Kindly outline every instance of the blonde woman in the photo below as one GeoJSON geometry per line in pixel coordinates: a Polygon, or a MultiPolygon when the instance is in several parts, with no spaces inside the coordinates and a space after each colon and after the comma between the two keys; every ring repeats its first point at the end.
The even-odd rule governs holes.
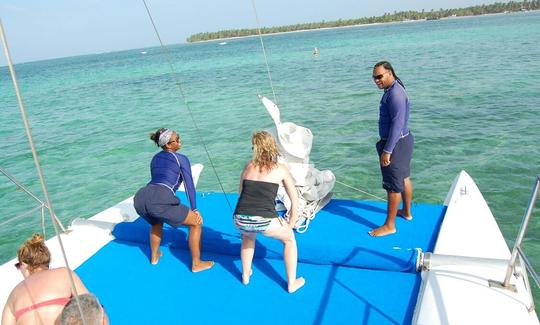
{"type": "Polygon", "coordinates": [[[64,307],[69,301],[73,293],[69,276],[70,271],[72,276],[78,294],[88,293],[87,289],[75,272],[71,271],[65,267],[49,269],[50,253],[41,235],[35,234],[32,238],[26,241],[17,251],[18,261],[15,266],[22,274],[26,278],[12,290],[4,308],[2,318],[2,325],[13,324],[55,324],[64,307]]]}
{"type": "Polygon", "coordinates": [[[296,278],[297,262],[297,247],[293,227],[297,219],[297,194],[294,182],[286,166],[277,162],[280,154],[275,141],[270,133],[262,131],[254,134],[252,138],[253,159],[247,163],[241,175],[239,188],[240,196],[234,214],[235,227],[241,232],[242,236],[241,258],[242,262],[242,282],[247,285],[252,274],[252,262],[254,254],[255,241],[257,233],[280,240],[284,245],[284,259],[288,284],[288,292],[293,293],[303,286],[305,282],[303,277],[296,278]],[[284,186],[291,200],[292,204],[289,215],[288,221],[278,217],[275,208],[275,199],[280,183],[284,186]]]}

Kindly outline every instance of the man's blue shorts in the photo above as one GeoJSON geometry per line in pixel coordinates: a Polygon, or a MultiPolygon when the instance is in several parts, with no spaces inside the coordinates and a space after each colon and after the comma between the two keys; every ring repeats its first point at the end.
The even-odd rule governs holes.
{"type": "MultiPolygon", "coordinates": [[[[410,176],[410,166],[412,157],[414,142],[414,137],[410,132],[409,135],[399,139],[391,155],[391,162],[389,166],[384,167],[380,166],[383,180],[383,188],[390,192],[400,193],[404,191],[404,179],[410,176]]],[[[376,143],[376,147],[379,158],[380,158],[387,140],[381,140],[376,143]]]]}

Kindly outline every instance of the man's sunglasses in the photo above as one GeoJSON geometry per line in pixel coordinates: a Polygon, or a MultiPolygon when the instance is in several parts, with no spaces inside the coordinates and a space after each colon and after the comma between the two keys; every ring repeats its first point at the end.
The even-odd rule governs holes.
{"type": "Polygon", "coordinates": [[[380,80],[385,76],[383,75],[387,73],[385,71],[385,73],[377,75],[373,75],[372,78],[375,80],[380,80]]]}

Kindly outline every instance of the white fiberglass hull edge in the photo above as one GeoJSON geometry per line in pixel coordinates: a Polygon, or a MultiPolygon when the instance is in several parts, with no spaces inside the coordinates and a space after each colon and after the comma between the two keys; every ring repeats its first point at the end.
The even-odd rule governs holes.
{"type": "Polygon", "coordinates": [[[503,282],[506,273],[510,252],[493,216],[480,191],[472,179],[466,172],[462,171],[455,179],[446,200],[447,209],[435,247],[433,254],[434,265],[428,270],[422,272],[422,283],[413,319],[413,324],[421,325],[442,324],[521,324],[539,324],[538,318],[534,310],[530,312],[531,298],[526,289],[523,277],[512,275],[511,284],[515,285],[517,292],[489,286],[489,280],[503,282]],[[463,263],[455,263],[456,259],[440,259],[437,263],[437,255],[464,256],[463,263]],[[481,259],[492,259],[496,263],[473,263],[475,258],[481,259]]]}

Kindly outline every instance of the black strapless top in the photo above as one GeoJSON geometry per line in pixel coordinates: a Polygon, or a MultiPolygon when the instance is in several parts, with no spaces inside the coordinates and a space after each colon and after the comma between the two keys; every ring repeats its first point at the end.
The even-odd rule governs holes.
{"type": "Polygon", "coordinates": [[[239,199],[234,213],[247,215],[258,216],[269,218],[274,218],[278,217],[275,207],[275,199],[279,186],[279,184],[269,182],[249,180],[244,179],[243,183],[242,192],[239,199]]]}

